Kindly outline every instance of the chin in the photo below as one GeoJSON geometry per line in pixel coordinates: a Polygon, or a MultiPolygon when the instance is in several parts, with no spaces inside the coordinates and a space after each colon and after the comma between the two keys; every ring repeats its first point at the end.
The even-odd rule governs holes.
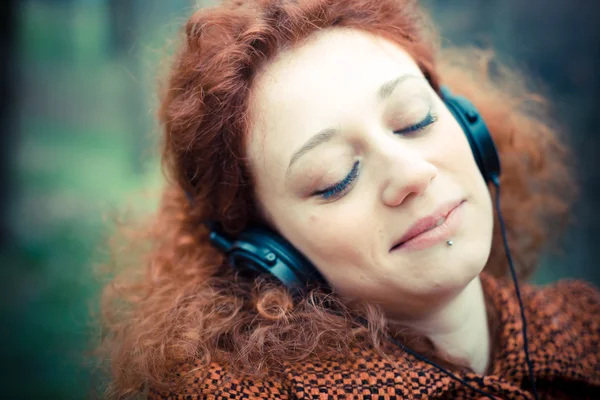
{"type": "Polygon", "coordinates": [[[441,264],[441,268],[431,272],[428,276],[424,276],[422,288],[426,290],[428,295],[447,296],[451,296],[461,291],[473,281],[473,279],[477,278],[486,264],[481,262],[481,258],[474,259],[472,256],[467,259],[447,261],[441,264]]]}

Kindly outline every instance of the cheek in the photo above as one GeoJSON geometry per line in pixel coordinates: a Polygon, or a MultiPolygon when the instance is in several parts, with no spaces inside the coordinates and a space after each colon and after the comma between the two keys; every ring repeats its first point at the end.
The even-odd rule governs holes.
{"type": "Polygon", "coordinates": [[[468,227],[467,231],[472,235],[471,239],[476,240],[483,245],[482,249],[488,248],[491,241],[493,225],[493,208],[490,191],[477,165],[467,138],[461,128],[451,115],[446,115],[439,121],[444,123],[440,126],[441,134],[436,144],[436,153],[437,161],[443,170],[447,172],[453,184],[458,185],[470,199],[473,208],[472,220],[468,227]]]}
{"type": "Polygon", "coordinates": [[[300,230],[304,233],[295,240],[301,250],[319,269],[326,277],[335,277],[340,270],[347,272],[357,269],[362,265],[371,265],[373,260],[365,260],[372,252],[373,246],[376,244],[373,239],[378,237],[374,219],[365,213],[366,207],[353,206],[351,210],[346,210],[350,207],[336,207],[335,211],[329,210],[321,215],[310,214],[305,223],[300,230]]]}
{"type": "Polygon", "coordinates": [[[478,186],[476,190],[480,190],[480,186],[485,184],[477,165],[467,138],[462,129],[452,117],[448,115],[448,118],[444,118],[442,124],[438,127],[439,133],[434,139],[432,144],[435,160],[431,160],[458,180],[456,183],[466,186],[465,189],[474,190],[473,185],[478,186]]]}
{"type": "Polygon", "coordinates": [[[470,146],[467,138],[461,127],[454,120],[450,120],[444,127],[446,134],[440,144],[443,146],[444,151],[451,160],[458,165],[462,165],[464,169],[469,170],[468,166],[476,166],[470,146]]]}
{"type": "Polygon", "coordinates": [[[477,183],[476,194],[481,210],[481,233],[483,238],[487,237],[491,245],[492,236],[493,232],[494,216],[495,211],[493,205],[492,198],[492,194],[482,176],[477,183]]]}
{"type": "Polygon", "coordinates": [[[471,149],[466,136],[458,122],[444,104],[440,101],[435,107],[439,118],[434,127],[435,132],[434,137],[434,141],[437,155],[441,153],[450,158],[454,157],[459,161],[464,161],[463,157],[472,157],[471,149]]]}
{"type": "Polygon", "coordinates": [[[329,215],[325,218],[314,215],[310,216],[306,225],[306,230],[312,235],[312,239],[306,243],[308,250],[322,259],[340,258],[347,258],[349,253],[357,253],[361,243],[361,236],[360,231],[364,232],[366,220],[354,212],[352,218],[345,214],[336,212],[335,215],[329,215]]]}

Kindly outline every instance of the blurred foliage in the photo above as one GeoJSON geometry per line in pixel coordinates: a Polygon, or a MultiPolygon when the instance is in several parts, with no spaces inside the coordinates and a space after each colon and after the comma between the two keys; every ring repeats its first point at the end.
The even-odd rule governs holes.
{"type": "MultiPolygon", "coordinates": [[[[10,246],[0,259],[5,273],[0,292],[3,329],[3,361],[0,380],[5,398],[81,399],[89,397],[91,360],[87,354],[96,304],[100,285],[92,270],[103,258],[102,243],[109,231],[112,211],[126,203],[133,192],[160,187],[161,178],[156,151],[156,127],[154,123],[155,91],[159,68],[171,49],[170,43],[193,5],[191,0],[24,0],[17,2],[17,41],[15,99],[14,132],[4,132],[15,146],[10,149],[12,182],[9,206],[10,246]]],[[[565,80],[560,66],[551,65],[552,73],[548,73],[542,57],[535,57],[536,52],[514,45],[519,39],[509,33],[518,31],[515,21],[544,21],[545,15],[518,19],[518,8],[529,2],[505,1],[465,1],[448,2],[430,0],[437,18],[460,43],[472,41],[467,30],[487,33],[508,54],[519,57],[549,82],[561,82],[565,101],[582,95],[584,89],[565,80]]],[[[546,29],[542,47],[546,58],[557,57],[552,44],[576,48],[565,41],[558,42],[548,38],[546,29]]],[[[574,272],[567,265],[538,280],[547,281],[574,272]]],[[[589,108],[574,107],[584,117],[592,114],[589,108]]],[[[574,258],[590,259],[580,247],[574,258]]],[[[598,277],[583,269],[579,269],[579,276],[598,277]]],[[[579,61],[584,67],[595,64],[585,57],[579,61]]],[[[526,35],[531,46],[536,36],[526,35]]],[[[581,129],[586,120],[578,119],[581,129]]],[[[589,84],[588,76],[580,85],[589,84]]],[[[585,98],[588,107],[593,101],[585,98]]]]}

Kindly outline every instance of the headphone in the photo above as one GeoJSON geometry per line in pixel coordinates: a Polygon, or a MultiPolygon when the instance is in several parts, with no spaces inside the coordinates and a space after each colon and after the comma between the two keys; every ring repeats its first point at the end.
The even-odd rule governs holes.
{"type": "MultiPolygon", "coordinates": [[[[229,262],[235,269],[273,277],[288,288],[304,292],[309,286],[320,283],[326,283],[322,276],[310,261],[281,236],[266,227],[251,227],[243,231],[235,238],[229,237],[219,229],[218,224],[208,223],[210,242],[227,256],[229,262]]],[[[475,160],[480,171],[486,182],[497,182],[501,171],[499,156],[493,140],[483,119],[472,103],[464,97],[455,95],[446,87],[442,85],[441,90],[442,99],[461,127],[467,138],[475,160]]]]}

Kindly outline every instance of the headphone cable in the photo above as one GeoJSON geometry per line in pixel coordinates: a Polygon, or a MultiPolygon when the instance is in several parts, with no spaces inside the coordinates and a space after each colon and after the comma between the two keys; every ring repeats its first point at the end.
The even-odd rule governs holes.
{"type": "Polygon", "coordinates": [[[522,331],[525,356],[528,369],[531,386],[535,399],[538,400],[538,395],[535,383],[535,377],[533,371],[533,365],[530,359],[528,344],[526,319],[523,304],[516,273],[508,244],[507,234],[506,233],[505,224],[500,207],[500,182],[498,176],[492,176],[492,182],[496,189],[496,208],[500,224],[503,241],[506,255],[508,260],[511,273],[514,284],[516,294],[519,304],[522,323],[522,331]]]}

